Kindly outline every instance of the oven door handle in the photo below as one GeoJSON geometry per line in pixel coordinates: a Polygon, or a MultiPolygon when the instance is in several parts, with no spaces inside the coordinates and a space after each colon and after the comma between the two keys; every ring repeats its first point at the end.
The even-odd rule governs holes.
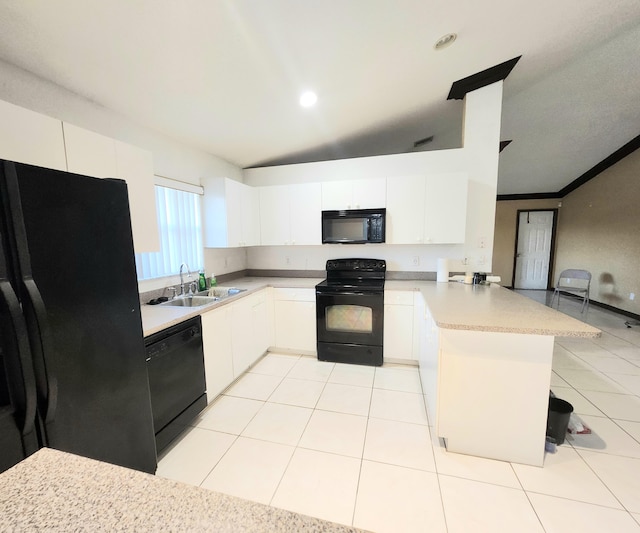
{"type": "Polygon", "coordinates": [[[369,291],[365,292],[361,291],[348,291],[338,290],[334,292],[318,292],[316,295],[320,297],[325,296],[380,296],[384,294],[384,291],[369,291]]]}

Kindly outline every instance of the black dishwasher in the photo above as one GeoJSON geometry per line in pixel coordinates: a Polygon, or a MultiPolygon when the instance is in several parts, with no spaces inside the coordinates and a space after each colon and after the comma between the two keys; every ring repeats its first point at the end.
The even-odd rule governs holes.
{"type": "Polygon", "coordinates": [[[188,425],[207,405],[201,319],[197,316],[145,338],[146,357],[157,452],[162,452],[172,440],[182,432],[188,425]]]}

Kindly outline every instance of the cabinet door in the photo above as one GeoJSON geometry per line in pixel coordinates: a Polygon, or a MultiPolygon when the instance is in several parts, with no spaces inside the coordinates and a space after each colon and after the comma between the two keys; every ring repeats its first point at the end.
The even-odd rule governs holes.
{"type": "Polygon", "coordinates": [[[203,339],[204,360],[208,402],[210,403],[227,387],[231,384],[234,378],[232,356],[230,306],[225,306],[220,309],[212,310],[201,315],[203,339]]]}
{"type": "Polygon", "coordinates": [[[387,206],[386,229],[386,242],[390,244],[419,244],[423,242],[425,203],[425,176],[413,175],[415,176],[395,176],[387,179],[387,206]]]}
{"type": "Polygon", "coordinates": [[[271,345],[269,330],[269,317],[267,299],[267,292],[265,289],[254,298],[251,309],[252,316],[251,318],[254,341],[254,345],[256,352],[256,359],[265,353],[271,345]]]}
{"type": "Polygon", "coordinates": [[[339,181],[323,182],[321,185],[322,203],[321,201],[322,210],[336,210],[353,209],[352,202],[352,195],[353,189],[352,182],[348,180],[346,181],[339,181]]]}
{"type": "Polygon", "coordinates": [[[425,216],[424,231],[425,243],[464,243],[466,235],[466,225],[468,184],[467,175],[463,173],[450,173],[448,174],[431,175],[427,177],[426,184],[425,216]]]}
{"type": "Polygon", "coordinates": [[[321,183],[303,184],[289,185],[290,211],[290,226],[291,244],[298,245],[321,245],[321,214],[322,208],[321,204],[322,198],[321,187],[321,183]]]}
{"type": "Polygon", "coordinates": [[[110,138],[68,123],[63,123],[68,171],[100,178],[117,177],[117,169],[115,141],[110,138]]]}
{"type": "Polygon", "coordinates": [[[252,320],[252,298],[250,296],[239,299],[231,307],[231,327],[233,354],[233,372],[235,378],[240,375],[254,362],[257,357],[254,352],[255,348],[254,336],[252,320]]]}
{"type": "Polygon", "coordinates": [[[352,183],[352,209],[365,209],[385,207],[387,205],[386,200],[386,178],[377,178],[375,179],[354,180],[352,183]]]}
{"type": "Polygon", "coordinates": [[[288,186],[284,185],[282,186],[260,187],[260,221],[261,239],[260,241],[262,245],[286,245],[290,243],[290,216],[289,207],[290,203],[288,186]]]}
{"type": "Polygon", "coordinates": [[[115,147],[117,171],[117,176],[127,181],[134,245],[136,253],[158,251],[160,247],[153,177],[153,161],[151,153],[119,141],[115,141],[115,147]]]}
{"type": "Polygon", "coordinates": [[[33,165],[65,171],[67,170],[62,125],[61,121],[0,100],[0,121],[3,125],[0,129],[0,158],[33,165]]]}
{"type": "Polygon", "coordinates": [[[315,302],[277,300],[274,305],[275,313],[275,337],[276,347],[285,349],[298,350],[315,353],[317,349],[316,334],[316,309],[315,302]]]}
{"type": "Polygon", "coordinates": [[[417,359],[413,352],[413,325],[414,319],[413,310],[413,306],[401,305],[384,305],[384,337],[383,346],[385,358],[400,359],[417,359]]]}
{"type": "Polygon", "coordinates": [[[256,246],[260,244],[260,206],[259,189],[245,185],[242,185],[242,238],[243,246],[256,246]]]}
{"type": "Polygon", "coordinates": [[[243,202],[243,189],[244,185],[237,181],[225,178],[225,196],[227,221],[227,247],[238,247],[243,245],[243,214],[242,210],[243,202]]]}

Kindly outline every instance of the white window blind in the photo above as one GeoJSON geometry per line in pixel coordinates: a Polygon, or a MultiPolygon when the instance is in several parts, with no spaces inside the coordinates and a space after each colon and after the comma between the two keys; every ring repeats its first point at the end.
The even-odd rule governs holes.
{"type": "Polygon", "coordinates": [[[192,272],[204,267],[203,254],[202,229],[200,199],[199,195],[162,186],[155,186],[156,200],[161,249],[157,252],[135,254],[138,279],[143,280],[178,274],[181,263],[187,263],[192,272]]]}

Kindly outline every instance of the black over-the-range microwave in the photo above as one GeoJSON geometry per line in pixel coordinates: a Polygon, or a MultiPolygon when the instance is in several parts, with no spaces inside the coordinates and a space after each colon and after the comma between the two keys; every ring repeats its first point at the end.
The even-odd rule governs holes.
{"type": "Polygon", "coordinates": [[[386,208],[377,208],[375,209],[341,210],[329,211],[322,211],[322,244],[350,244],[385,243],[385,226],[386,208]]]}

